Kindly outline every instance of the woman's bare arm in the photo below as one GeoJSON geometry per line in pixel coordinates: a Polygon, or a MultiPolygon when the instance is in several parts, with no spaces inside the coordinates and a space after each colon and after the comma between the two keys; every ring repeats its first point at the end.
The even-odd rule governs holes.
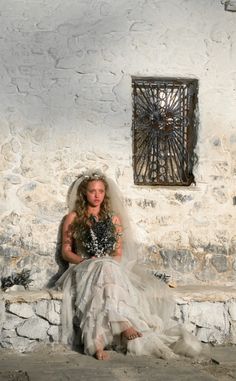
{"type": "Polygon", "coordinates": [[[73,241],[72,232],[70,228],[70,227],[74,220],[76,216],[76,212],[72,212],[67,215],[63,224],[62,233],[62,256],[64,260],[70,263],[74,264],[78,264],[83,261],[83,258],[79,255],[73,252],[72,249],[72,245],[73,241]]]}
{"type": "Polygon", "coordinates": [[[114,259],[117,259],[115,260],[120,261],[122,256],[122,227],[121,222],[118,216],[114,216],[113,219],[113,224],[115,225],[116,231],[118,237],[116,245],[116,249],[114,255],[114,259]]]}

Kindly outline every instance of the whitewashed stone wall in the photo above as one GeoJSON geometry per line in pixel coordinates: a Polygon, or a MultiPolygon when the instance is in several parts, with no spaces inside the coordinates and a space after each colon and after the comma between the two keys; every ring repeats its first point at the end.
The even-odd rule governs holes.
{"type": "Polygon", "coordinates": [[[236,235],[235,231],[236,191],[235,187],[236,171],[236,116],[235,112],[236,90],[236,13],[225,11],[221,0],[70,0],[32,1],[2,0],[0,12],[0,127],[1,131],[0,148],[0,249],[2,274],[6,275],[24,268],[31,269],[32,287],[36,288],[46,286],[58,271],[57,259],[59,250],[58,232],[60,223],[67,210],[65,201],[68,188],[80,170],[94,167],[102,169],[115,179],[125,195],[140,246],[140,258],[156,269],[163,270],[180,283],[232,283],[236,278],[236,235]],[[199,79],[199,131],[197,148],[198,162],[194,171],[196,186],[172,188],[164,187],[139,187],[133,185],[131,125],[132,114],[131,95],[131,75],[150,76],[189,77],[199,79]]]}

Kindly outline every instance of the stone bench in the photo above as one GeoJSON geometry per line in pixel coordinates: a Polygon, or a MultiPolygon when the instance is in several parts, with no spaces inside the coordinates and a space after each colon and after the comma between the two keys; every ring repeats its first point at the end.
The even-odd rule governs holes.
{"type": "Polygon", "coordinates": [[[219,286],[195,285],[191,286],[187,286],[182,286],[175,289],[176,301],[177,301],[176,316],[177,320],[182,323],[202,341],[215,344],[236,344],[236,286],[219,286]]]}
{"type": "Polygon", "coordinates": [[[60,343],[61,316],[62,292],[49,289],[43,289],[45,290],[31,291],[11,291],[0,294],[0,329],[1,335],[0,344],[3,348],[12,349],[22,352],[34,350],[38,344],[53,343],[60,343]]]}
{"type": "MultiPolygon", "coordinates": [[[[60,339],[61,320],[60,315],[62,299],[62,292],[49,289],[36,291],[6,292],[0,294],[0,330],[1,334],[0,345],[4,348],[11,349],[22,352],[30,351],[40,344],[59,343],[60,339]]],[[[216,344],[236,344],[236,288],[223,286],[204,286],[196,285],[194,286],[180,286],[172,290],[176,297],[176,320],[185,325],[187,329],[195,334],[201,341],[216,344]]]]}

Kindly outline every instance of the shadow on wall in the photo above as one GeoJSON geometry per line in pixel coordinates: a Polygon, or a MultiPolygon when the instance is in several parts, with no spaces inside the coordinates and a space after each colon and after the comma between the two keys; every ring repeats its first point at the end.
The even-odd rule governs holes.
{"type": "Polygon", "coordinates": [[[62,256],[62,229],[64,222],[66,216],[64,216],[61,221],[59,225],[57,236],[56,248],[55,255],[55,262],[56,262],[58,266],[58,270],[57,273],[50,278],[46,286],[46,287],[51,288],[53,288],[54,287],[56,282],[60,277],[67,269],[69,267],[69,263],[64,260],[62,256]]]}
{"type": "MultiPolygon", "coordinates": [[[[50,288],[54,287],[56,282],[60,277],[68,268],[69,267],[69,263],[63,259],[62,254],[62,230],[66,215],[62,218],[62,219],[59,225],[57,236],[56,246],[55,257],[55,262],[56,262],[58,266],[58,270],[56,274],[51,277],[46,286],[50,288]]],[[[72,183],[69,187],[67,194],[66,201],[67,205],[71,211],[69,200],[72,194],[73,187],[77,179],[72,182],[72,183]]],[[[77,191],[73,196],[76,200],[76,195],[77,191]]]]}

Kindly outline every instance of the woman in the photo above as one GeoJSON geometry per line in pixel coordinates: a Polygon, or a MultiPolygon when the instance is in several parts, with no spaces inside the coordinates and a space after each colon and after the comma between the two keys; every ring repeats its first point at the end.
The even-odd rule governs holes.
{"type": "Polygon", "coordinates": [[[201,345],[196,338],[179,326],[175,325],[172,319],[174,305],[167,286],[146,272],[139,266],[135,257],[136,253],[127,217],[115,184],[98,171],[90,171],[78,178],[69,194],[69,206],[70,212],[66,217],[63,225],[62,256],[71,266],[58,282],[63,285],[64,294],[63,303],[63,333],[64,341],[72,343],[76,335],[72,322],[77,320],[81,334],[81,340],[86,354],[93,355],[100,360],[108,359],[107,348],[125,351],[138,355],[155,355],[162,358],[177,357],[176,353],[192,356],[198,355],[201,351],[201,345]]]}

